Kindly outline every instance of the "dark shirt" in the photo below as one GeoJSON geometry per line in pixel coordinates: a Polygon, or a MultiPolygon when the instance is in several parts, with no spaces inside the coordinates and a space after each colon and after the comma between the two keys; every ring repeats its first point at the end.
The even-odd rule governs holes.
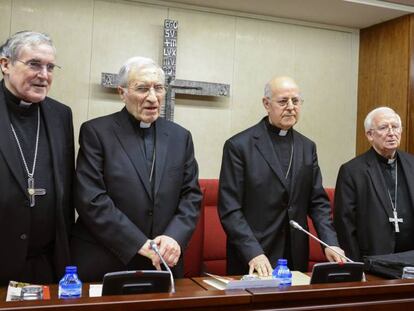
{"type": "MultiPolygon", "coordinates": [[[[414,235],[414,215],[412,205],[408,191],[407,180],[397,153],[396,160],[392,163],[388,163],[389,160],[376,153],[381,170],[383,176],[387,187],[387,195],[395,206],[395,198],[397,198],[397,202],[396,209],[398,214],[398,218],[402,218],[403,222],[399,224],[400,233],[396,233],[396,241],[395,252],[401,252],[410,250],[414,250],[414,239],[412,238],[414,235]],[[395,177],[397,176],[398,185],[397,190],[397,197],[395,193],[395,177]],[[396,165],[398,169],[396,174],[396,165]],[[398,160],[398,166],[396,164],[398,160]]],[[[394,229],[394,223],[391,224],[394,229]]]]}
{"type": "MultiPolygon", "coordinates": [[[[35,184],[35,188],[42,188],[46,189],[46,195],[39,196],[35,196],[35,207],[27,206],[27,212],[30,213],[30,225],[28,237],[29,244],[27,257],[29,261],[33,258],[45,255],[51,257],[53,252],[54,242],[56,233],[55,214],[55,197],[53,169],[53,165],[48,137],[42,113],[40,113],[40,128],[37,159],[34,176],[35,184]]],[[[4,92],[10,119],[20,143],[29,171],[32,173],[35,150],[38,120],[38,113],[41,103],[35,103],[28,106],[21,105],[20,100],[6,88],[3,81],[0,91],[4,92]]],[[[17,143],[10,148],[16,148],[24,173],[21,177],[26,185],[28,177],[17,143]]]]}

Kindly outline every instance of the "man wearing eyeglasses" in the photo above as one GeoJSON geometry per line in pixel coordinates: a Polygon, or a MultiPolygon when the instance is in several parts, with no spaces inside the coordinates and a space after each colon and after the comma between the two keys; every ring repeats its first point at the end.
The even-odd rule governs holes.
{"type": "Polygon", "coordinates": [[[105,273],[123,270],[143,270],[160,269],[160,259],[150,246],[152,240],[157,244],[161,254],[176,276],[183,277],[182,254],[193,232],[199,213],[199,208],[202,197],[198,182],[198,166],[194,156],[193,142],[190,132],[178,125],[159,117],[166,91],[164,86],[165,76],[161,68],[151,59],[140,57],[130,58],[121,68],[118,77],[118,91],[125,106],[120,112],[86,122],[82,125],[80,133],[80,149],[77,162],[76,206],[79,216],[73,233],[72,252],[74,263],[78,265],[79,275],[86,281],[101,281],[105,273]]]}
{"type": "Polygon", "coordinates": [[[74,218],[74,210],[72,204],[72,187],[74,171],[74,141],[71,109],[47,96],[53,80],[54,71],[57,66],[55,62],[55,49],[49,36],[38,32],[23,31],[13,35],[1,46],[0,61],[3,77],[0,88],[0,242],[2,249],[0,260],[0,285],[5,285],[11,280],[42,284],[54,283],[63,275],[65,267],[69,262],[69,235],[74,218]]]}
{"type": "MultiPolygon", "coordinates": [[[[219,212],[222,224],[227,234],[227,274],[243,274],[256,272],[261,276],[270,276],[279,258],[287,258],[290,269],[307,271],[309,253],[307,236],[301,232],[289,227],[289,221],[293,220],[307,228],[307,215],[311,215],[320,238],[341,253],[330,217],[329,200],[323,188],[321,174],[317,161],[316,147],[313,142],[293,129],[299,118],[303,101],[297,85],[294,80],[288,77],[275,77],[267,83],[262,101],[267,114],[258,124],[232,137],[225,143],[220,177],[219,196],[219,212]]],[[[331,250],[325,248],[325,254],[330,261],[342,261],[340,257],[331,250]]]]}
{"type": "Polygon", "coordinates": [[[402,130],[402,124],[399,115],[389,107],[381,107],[373,110],[367,115],[364,124],[366,136],[372,147],[366,152],[341,166],[336,183],[334,221],[338,234],[338,239],[346,254],[353,260],[362,260],[364,256],[388,254],[414,250],[414,211],[413,207],[414,199],[414,180],[412,176],[414,169],[414,156],[398,149],[400,142],[402,130]]]}

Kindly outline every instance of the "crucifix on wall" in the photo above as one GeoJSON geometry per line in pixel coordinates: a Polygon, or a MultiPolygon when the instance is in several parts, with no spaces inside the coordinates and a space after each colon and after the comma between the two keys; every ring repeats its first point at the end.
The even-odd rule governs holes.
{"type": "MultiPolygon", "coordinates": [[[[172,121],[174,118],[175,96],[179,94],[198,96],[229,96],[230,88],[229,84],[216,83],[197,81],[175,79],[176,71],[177,41],[178,25],[178,21],[166,19],[164,23],[163,60],[162,67],[165,73],[166,87],[167,90],[165,98],[165,102],[161,110],[161,116],[172,121]]],[[[109,88],[117,88],[117,74],[107,73],[102,73],[101,78],[101,86],[109,88]]]]}

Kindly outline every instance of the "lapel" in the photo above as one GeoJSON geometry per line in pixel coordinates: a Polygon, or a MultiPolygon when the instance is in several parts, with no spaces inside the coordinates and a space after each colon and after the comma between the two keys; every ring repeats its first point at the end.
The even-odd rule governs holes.
{"type": "Polygon", "coordinates": [[[16,142],[13,136],[10,125],[10,121],[8,111],[5,100],[4,93],[0,88],[0,91],[0,152],[3,156],[9,168],[20,187],[23,192],[27,195],[27,185],[25,182],[27,175],[22,166],[20,158],[21,156],[17,148],[16,142]]]}
{"type": "Polygon", "coordinates": [[[156,137],[155,146],[156,150],[155,173],[155,182],[154,195],[156,195],[159,189],[163,174],[166,162],[167,162],[167,152],[169,145],[168,123],[163,118],[159,117],[156,122],[156,137]]]}
{"type": "Polygon", "coordinates": [[[295,181],[298,174],[302,165],[303,160],[304,148],[303,141],[299,135],[296,131],[292,129],[293,141],[293,155],[292,172],[292,176],[290,185],[291,189],[291,194],[294,188],[295,189],[294,185],[294,181],[295,181]]]}
{"type": "Polygon", "coordinates": [[[255,127],[255,132],[253,136],[256,141],[255,144],[260,153],[276,175],[286,190],[287,190],[287,186],[285,178],[282,171],[280,162],[274,151],[270,138],[268,134],[264,119],[255,127]]]}
{"type": "Polygon", "coordinates": [[[114,131],[122,147],[128,156],[144,186],[145,190],[150,198],[152,199],[152,195],[151,186],[149,182],[149,178],[146,161],[144,155],[142,148],[140,148],[138,141],[137,133],[132,124],[127,110],[124,107],[120,112],[115,115],[114,131]]]}
{"type": "Polygon", "coordinates": [[[47,133],[51,154],[53,170],[53,174],[55,183],[56,199],[58,203],[63,193],[63,187],[62,174],[60,173],[60,169],[66,167],[62,162],[64,159],[64,153],[66,141],[64,141],[65,135],[62,136],[62,130],[59,130],[62,128],[61,119],[57,117],[57,113],[54,109],[53,104],[46,97],[42,103],[40,103],[41,115],[44,121],[44,125],[47,133]]]}
{"type": "Polygon", "coordinates": [[[407,160],[406,155],[405,153],[397,151],[398,155],[402,168],[402,172],[404,173],[405,179],[407,183],[408,190],[411,202],[414,202],[414,178],[411,177],[410,173],[407,174],[407,172],[413,172],[414,168],[412,164],[407,160]]]}
{"type": "Polygon", "coordinates": [[[392,211],[392,207],[384,177],[383,176],[377,159],[373,147],[367,152],[367,172],[371,180],[371,181],[383,208],[388,217],[393,217],[392,211]]]}

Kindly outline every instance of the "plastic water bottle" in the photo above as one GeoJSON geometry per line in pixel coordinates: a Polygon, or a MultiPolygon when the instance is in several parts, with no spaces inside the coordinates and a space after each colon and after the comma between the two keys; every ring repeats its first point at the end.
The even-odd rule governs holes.
{"type": "Polygon", "coordinates": [[[277,279],[280,281],[279,286],[281,288],[290,286],[292,282],[292,274],[291,272],[287,266],[287,260],[285,259],[278,259],[277,265],[273,271],[272,274],[273,278],[277,279]]]}
{"type": "Polygon", "coordinates": [[[78,277],[77,272],[77,267],[75,266],[66,266],[66,270],[65,274],[59,283],[58,297],[61,299],[74,298],[78,298],[82,296],[82,283],[78,277]]]}

